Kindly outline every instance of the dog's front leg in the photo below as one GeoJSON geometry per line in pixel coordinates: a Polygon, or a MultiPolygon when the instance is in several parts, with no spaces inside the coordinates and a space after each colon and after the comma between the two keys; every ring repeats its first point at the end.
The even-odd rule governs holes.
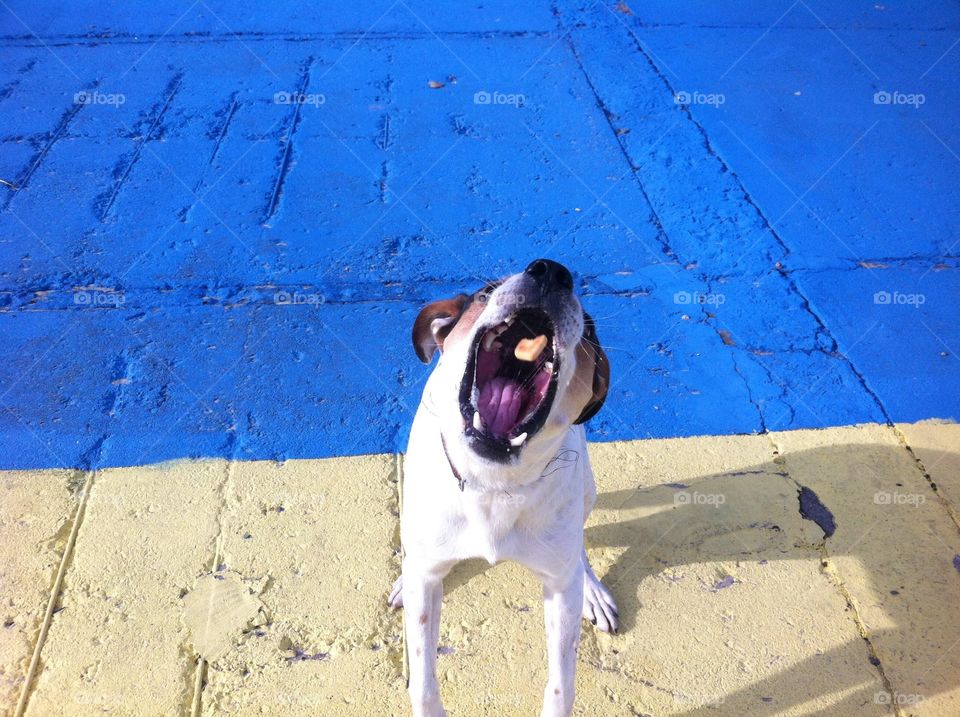
{"type": "Polygon", "coordinates": [[[443,588],[441,578],[409,570],[405,564],[403,574],[402,596],[404,611],[404,622],[409,672],[408,688],[414,717],[445,717],[435,673],[443,588]]]}
{"type": "Polygon", "coordinates": [[[548,681],[544,694],[544,701],[541,717],[566,717],[571,715],[574,701],[577,650],[579,645],[583,590],[583,566],[578,566],[573,575],[562,581],[544,580],[544,610],[548,659],[548,681]]]}

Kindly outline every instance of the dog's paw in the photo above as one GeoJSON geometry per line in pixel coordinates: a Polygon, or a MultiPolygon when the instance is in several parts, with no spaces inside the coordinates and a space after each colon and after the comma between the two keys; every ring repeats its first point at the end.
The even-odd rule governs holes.
{"type": "Polygon", "coordinates": [[[584,574],[583,606],[582,615],[602,631],[615,634],[619,629],[619,614],[613,597],[600,580],[589,571],[584,574]]]}
{"type": "Polygon", "coordinates": [[[388,598],[388,605],[394,609],[398,609],[403,606],[402,591],[403,578],[402,575],[397,578],[392,587],[391,592],[388,598]]]}

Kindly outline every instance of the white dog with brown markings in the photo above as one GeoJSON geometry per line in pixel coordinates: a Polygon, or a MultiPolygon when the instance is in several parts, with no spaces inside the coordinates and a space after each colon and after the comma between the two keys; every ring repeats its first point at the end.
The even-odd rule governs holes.
{"type": "Polygon", "coordinates": [[[590,567],[583,546],[583,524],[594,504],[596,492],[582,424],[601,409],[609,381],[609,363],[597,340],[595,326],[574,294],[571,272],[556,262],[539,258],[524,270],[471,296],[462,295],[425,306],[414,323],[413,340],[419,359],[428,364],[437,348],[441,359],[429,378],[412,427],[405,463],[401,539],[404,552],[402,571],[389,598],[391,606],[403,608],[409,670],[409,693],[415,717],[445,716],[435,672],[444,576],[458,561],[480,557],[492,564],[509,559],[528,567],[543,583],[548,670],[542,716],[571,715],[581,615],[606,632],[618,631],[618,615],[614,600],[590,567]]]}

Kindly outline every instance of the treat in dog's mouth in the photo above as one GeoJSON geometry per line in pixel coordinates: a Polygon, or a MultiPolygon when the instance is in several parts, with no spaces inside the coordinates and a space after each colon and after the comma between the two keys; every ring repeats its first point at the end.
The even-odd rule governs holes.
{"type": "Polygon", "coordinates": [[[499,324],[480,329],[462,383],[460,395],[461,411],[465,420],[467,435],[485,444],[486,452],[507,455],[519,449],[544,423],[554,396],[559,367],[554,345],[554,326],[548,315],[540,309],[523,309],[499,324]]]}

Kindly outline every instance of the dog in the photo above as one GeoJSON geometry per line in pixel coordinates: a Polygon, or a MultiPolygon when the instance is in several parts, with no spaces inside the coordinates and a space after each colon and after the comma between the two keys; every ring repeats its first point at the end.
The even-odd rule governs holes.
{"type": "Polygon", "coordinates": [[[541,717],[572,714],[581,615],[606,632],[617,632],[619,617],[614,600],[590,567],[583,545],[583,526],[597,496],[582,425],[602,408],[609,383],[610,365],[597,337],[595,324],[575,296],[572,274],[558,262],[539,258],[522,271],[468,296],[463,294],[426,305],[413,323],[412,341],[418,358],[428,365],[437,349],[441,357],[427,381],[411,430],[405,461],[401,523],[402,571],[390,594],[389,605],[402,608],[409,668],[408,690],[414,717],[445,716],[435,673],[444,575],[460,560],[481,557],[491,564],[513,559],[529,569],[542,581],[549,671],[541,717]]]}

